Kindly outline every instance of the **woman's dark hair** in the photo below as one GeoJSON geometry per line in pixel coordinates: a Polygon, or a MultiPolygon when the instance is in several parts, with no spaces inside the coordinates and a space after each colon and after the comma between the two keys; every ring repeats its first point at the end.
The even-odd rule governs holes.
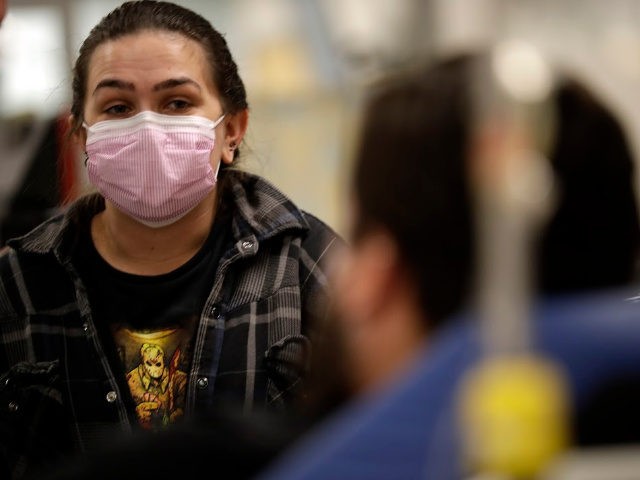
{"type": "Polygon", "coordinates": [[[237,67],[224,38],[205,18],[188,9],[169,2],[146,0],[126,2],[105,16],[91,31],[81,46],[73,72],[72,90],[73,96],[71,110],[75,122],[71,129],[73,133],[81,127],[83,120],[83,108],[87,86],[88,67],[92,56],[96,48],[105,42],[117,39],[123,36],[146,30],[177,32],[197,42],[202,46],[209,61],[212,78],[221,98],[223,108],[226,114],[233,114],[248,108],[245,87],[239,75],[237,67]]]}
{"type": "MultiPolygon", "coordinates": [[[[467,171],[472,113],[471,109],[474,55],[466,54],[430,65],[426,70],[399,75],[376,86],[367,101],[352,180],[358,211],[354,228],[354,241],[372,228],[384,228],[396,239],[407,266],[419,285],[423,306],[432,328],[466,304],[475,278],[475,238],[472,200],[467,171]]],[[[546,294],[619,286],[633,280],[640,236],[640,229],[633,181],[634,162],[622,128],[611,112],[579,83],[567,80],[556,88],[553,99],[558,112],[558,131],[550,157],[560,189],[556,211],[541,233],[534,255],[538,291],[546,294]]]]}

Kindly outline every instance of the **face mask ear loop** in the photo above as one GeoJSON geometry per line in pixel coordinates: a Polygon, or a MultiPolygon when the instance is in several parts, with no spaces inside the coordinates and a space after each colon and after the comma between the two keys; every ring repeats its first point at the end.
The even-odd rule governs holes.
{"type": "MultiPolygon", "coordinates": [[[[214,176],[215,181],[217,182],[219,170],[222,162],[222,158],[221,158],[217,165],[214,176]]],[[[214,122],[213,129],[215,129],[222,121],[225,118],[226,114],[222,114],[221,117],[214,122]]]]}
{"type": "MultiPolygon", "coordinates": [[[[85,151],[84,150],[83,157],[83,161],[85,168],[87,165],[87,164],[89,157],[87,152],[85,151]]],[[[88,132],[89,126],[84,120],[81,125],[82,125],[83,129],[84,127],[88,132]]]]}
{"type": "Polygon", "coordinates": [[[222,160],[221,158],[217,165],[214,175],[214,178],[217,183],[218,178],[218,174],[220,169],[220,166],[222,162],[222,160]]]}
{"type": "Polygon", "coordinates": [[[214,123],[212,128],[215,129],[222,121],[225,118],[226,114],[222,114],[214,123]]]}

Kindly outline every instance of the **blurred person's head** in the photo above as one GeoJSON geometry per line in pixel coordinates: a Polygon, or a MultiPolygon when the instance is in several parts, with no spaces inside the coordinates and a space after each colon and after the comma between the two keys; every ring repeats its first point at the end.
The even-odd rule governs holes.
{"type": "Polygon", "coordinates": [[[455,62],[434,67],[417,75],[404,76],[383,82],[373,90],[366,103],[351,179],[350,249],[342,259],[337,282],[337,312],[342,329],[347,372],[354,374],[352,380],[356,389],[375,383],[382,377],[386,378],[407,362],[428,335],[465,303],[469,294],[474,253],[471,202],[465,171],[468,131],[467,118],[468,102],[465,69],[463,63],[455,62]]]}
{"type": "MultiPolygon", "coordinates": [[[[350,249],[342,260],[337,285],[337,306],[347,371],[354,389],[367,388],[399,372],[428,336],[470,303],[474,287],[476,244],[474,212],[468,167],[474,146],[472,119],[473,54],[438,62],[421,71],[394,77],[376,86],[367,101],[350,186],[352,205],[350,249]]],[[[580,83],[570,80],[559,82],[553,96],[558,125],[556,141],[552,143],[550,157],[559,187],[555,213],[540,235],[533,262],[539,292],[549,294],[619,286],[632,280],[638,244],[638,221],[633,184],[633,160],[621,126],[609,110],[580,83]]]]}
{"type": "Polygon", "coordinates": [[[639,237],[638,210],[634,185],[635,160],[622,125],[611,110],[581,83],[574,78],[565,78],[554,93],[557,113],[557,130],[555,144],[550,157],[556,180],[559,199],[553,215],[541,234],[538,246],[537,277],[539,289],[545,293],[557,294],[613,287],[626,284],[635,277],[639,237]]]}

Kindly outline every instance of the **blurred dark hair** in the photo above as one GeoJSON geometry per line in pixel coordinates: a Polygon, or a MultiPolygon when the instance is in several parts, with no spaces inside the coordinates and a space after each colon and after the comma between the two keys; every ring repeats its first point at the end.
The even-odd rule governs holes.
{"type": "Polygon", "coordinates": [[[353,233],[354,242],[371,228],[383,227],[395,238],[404,257],[419,286],[424,308],[434,326],[459,308],[469,292],[474,251],[471,203],[466,173],[466,156],[469,128],[467,121],[469,109],[467,63],[462,59],[455,59],[416,73],[400,75],[376,85],[367,101],[352,179],[357,211],[353,233]]]}
{"type": "Polygon", "coordinates": [[[628,283],[635,274],[640,231],[634,183],[635,160],[620,122],[601,100],[575,79],[566,78],[556,91],[555,97],[558,119],[558,128],[555,146],[552,152],[551,161],[559,188],[559,199],[556,211],[542,234],[538,248],[538,282],[540,290],[546,293],[562,293],[611,287],[628,283]]]}
{"type": "MultiPolygon", "coordinates": [[[[387,78],[372,89],[364,111],[363,124],[352,177],[352,186],[357,208],[354,242],[371,228],[384,228],[394,237],[420,289],[424,309],[433,328],[464,305],[470,293],[475,274],[475,241],[472,204],[466,166],[470,138],[472,65],[476,55],[466,54],[431,64],[428,68],[387,78]]],[[[633,280],[640,230],[633,181],[634,161],[621,126],[609,109],[580,83],[568,77],[555,89],[553,100],[557,105],[559,130],[551,154],[551,160],[560,188],[559,202],[552,218],[541,234],[535,260],[539,292],[558,293],[621,285],[633,280]]]]}

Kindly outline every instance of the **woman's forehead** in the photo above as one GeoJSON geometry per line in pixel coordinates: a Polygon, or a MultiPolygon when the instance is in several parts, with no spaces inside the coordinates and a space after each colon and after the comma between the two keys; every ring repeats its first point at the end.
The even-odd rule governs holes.
{"type": "Polygon", "coordinates": [[[188,77],[215,90],[208,58],[203,47],[196,41],[180,33],[161,30],[145,30],[131,34],[128,34],[105,42],[97,46],[90,59],[88,71],[88,85],[89,90],[105,78],[112,77],[136,83],[159,81],[175,76],[188,77]]]}

